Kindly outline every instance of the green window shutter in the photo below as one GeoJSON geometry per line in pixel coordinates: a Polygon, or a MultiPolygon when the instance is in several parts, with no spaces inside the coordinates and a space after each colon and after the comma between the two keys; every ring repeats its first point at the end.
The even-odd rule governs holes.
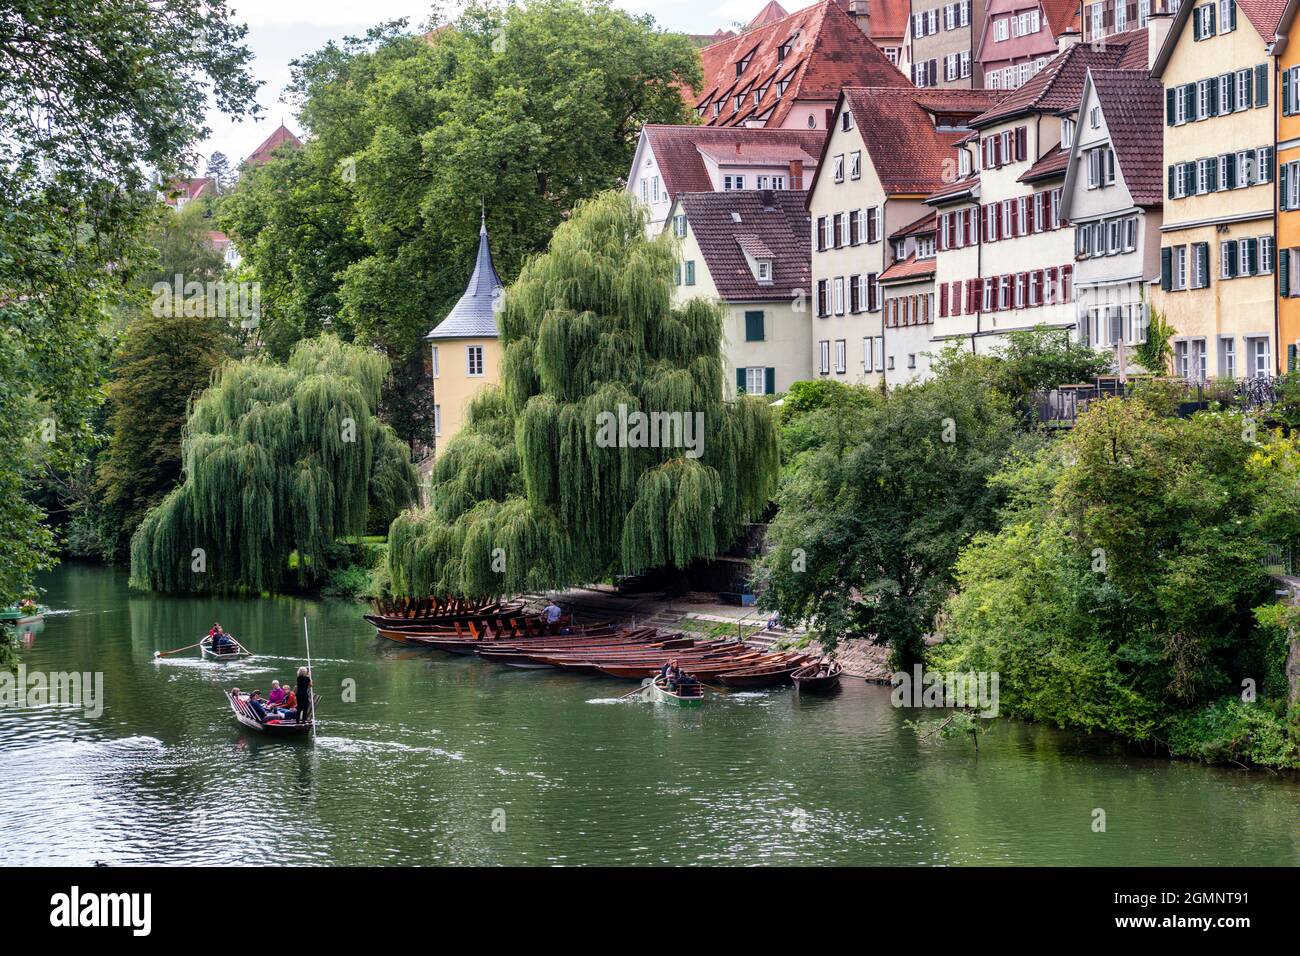
{"type": "Polygon", "coordinates": [[[1287,345],[1287,373],[1295,372],[1297,353],[1297,346],[1293,343],[1287,345]]]}
{"type": "MultiPolygon", "coordinates": [[[[1278,260],[1279,284],[1279,292],[1282,297],[1289,297],[1290,281],[1289,283],[1290,261],[1290,250],[1283,250],[1279,251],[1278,260]]],[[[1289,370],[1291,364],[1290,362],[1291,356],[1289,354],[1289,370]]],[[[1294,346],[1289,347],[1293,350],[1294,346]]]]}
{"type": "Polygon", "coordinates": [[[1174,125],[1175,115],[1175,90],[1171,88],[1166,89],[1166,107],[1167,125],[1171,126],[1174,125]]]}
{"type": "Polygon", "coordinates": [[[1282,100],[1281,105],[1283,115],[1290,115],[1290,69],[1282,71],[1281,75],[1282,91],[1282,100]]]}
{"type": "Polygon", "coordinates": [[[1225,172],[1226,180],[1222,187],[1229,190],[1236,187],[1236,153],[1229,153],[1225,155],[1225,172]]]}
{"type": "Polygon", "coordinates": [[[776,390],[775,387],[775,367],[767,367],[765,370],[765,394],[774,394],[776,390]]]}
{"type": "Polygon", "coordinates": [[[764,311],[745,311],[745,317],[746,341],[764,341],[764,311]]]}
{"type": "Polygon", "coordinates": [[[1168,247],[1161,248],[1161,289],[1167,292],[1171,290],[1172,268],[1172,249],[1168,247]]]}
{"type": "Polygon", "coordinates": [[[1255,67],[1255,103],[1256,107],[1266,107],[1269,101],[1268,94],[1268,85],[1267,66],[1264,64],[1260,64],[1255,67]]]}
{"type": "Polygon", "coordinates": [[[1229,0],[1227,8],[1227,18],[1225,23],[1221,25],[1221,32],[1230,32],[1236,29],[1237,13],[1237,7],[1236,0],[1229,0]]]}
{"type": "Polygon", "coordinates": [[[1253,101],[1253,74],[1250,70],[1246,70],[1241,78],[1244,82],[1244,88],[1245,99],[1248,104],[1253,101]]]}
{"type": "Polygon", "coordinates": [[[1279,203],[1280,209],[1285,210],[1289,209],[1288,202],[1288,192],[1289,170],[1287,164],[1281,164],[1279,174],[1279,203]]]}
{"type": "Polygon", "coordinates": [[[1236,276],[1238,271],[1237,242],[1229,240],[1221,246],[1221,254],[1227,260],[1225,264],[1227,268],[1224,270],[1229,278],[1236,276]]]}
{"type": "Polygon", "coordinates": [[[1208,175],[1207,192],[1213,192],[1218,191],[1219,187],[1218,178],[1218,165],[1217,160],[1208,163],[1208,175]]]}
{"type": "Polygon", "coordinates": [[[1256,239],[1241,240],[1246,243],[1248,275],[1254,275],[1258,274],[1258,243],[1256,239]]]}
{"type": "Polygon", "coordinates": [[[1229,72],[1222,77],[1221,82],[1227,89],[1227,109],[1225,112],[1229,113],[1235,110],[1236,98],[1236,74],[1229,72]]]}
{"type": "Polygon", "coordinates": [[[746,369],[739,366],[736,370],[736,380],[737,396],[746,394],[746,369]]]}
{"type": "Polygon", "coordinates": [[[1175,165],[1170,165],[1168,168],[1168,197],[1172,199],[1175,194],[1175,165]]]}

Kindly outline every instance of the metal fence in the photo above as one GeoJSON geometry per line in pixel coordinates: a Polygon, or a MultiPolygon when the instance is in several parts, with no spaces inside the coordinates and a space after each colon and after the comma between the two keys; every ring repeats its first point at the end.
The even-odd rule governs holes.
{"type": "Polygon", "coordinates": [[[1271,407],[1278,399],[1279,377],[1264,377],[1225,381],[1197,382],[1179,378],[1150,378],[1122,380],[1114,376],[1100,377],[1090,384],[1069,385],[1031,393],[1025,401],[1026,413],[1039,422],[1050,427],[1071,427],[1092,402],[1115,396],[1128,397],[1144,383],[1157,383],[1168,389],[1171,397],[1177,400],[1178,414],[1185,417],[1216,404],[1243,409],[1258,409],[1271,407]]]}

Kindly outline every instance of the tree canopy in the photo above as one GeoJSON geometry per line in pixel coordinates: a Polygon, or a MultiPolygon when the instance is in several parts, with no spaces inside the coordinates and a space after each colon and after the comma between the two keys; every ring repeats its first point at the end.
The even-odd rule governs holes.
{"type": "Polygon", "coordinates": [[[611,191],[578,205],[571,220],[558,227],[545,254],[529,262],[505,295],[500,317],[504,354],[501,386],[485,391],[473,405],[469,421],[433,466],[430,509],[402,514],[390,529],[390,571],[396,593],[480,596],[566,586],[664,566],[685,567],[729,547],[743,523],[765,508],[779,468],[775,426],[769,407],[748,397],[732,403],[723,399],[720,309],[699,299],[675,309],[671,303],[676,250],[670,237],[645,238],[645,213],[625,192],[611,191]],[[656,441],[631,425],[642,412],[693,430],[698,443],[656,441]],[[630,424],[624,433],[611,424],[618,418],[630,424]]]}
{"type": "Polygon", "coordinates": [[[330,327],[343,337],[376,345],[399,362],[422,350],[422,337],[459,297],[477,240],[480,202],[487,212],[497,268],[508,280],[527,256],[543,249],[553,230],[579,200],[616,185],[626,175],[641,123],[686,121],[679,88],[698,81],[698,58],[684,37],[659,32],[649,18],[632,16],[601,0],[536,0],[526,4],[470,5],[454,23],[425,35],[412,35],[399,20],[295,61],[290,95],[310,136],[304,147],[245,172],[224,207],[223,221],[264,290],[263,341],[282,358],[297,340],[330,327]]]}
{"type": "Polygon", "coordinates": [[[298,553],[298,580],[323,572],[339,537],[363,534],[372,508],[384,517],[394,515],[418,496],[418,478],[407,449],[374,414],[388,363],[376,353],[324,336],[299,343],[285,366],[260,358],[223,365],[209,389],[196,401],[185,428],[181,454],[185,480],[146,516],[131,541],[131,581],[135,587],[166,591],[274,590],[282,585],[292,550],[298,553]]]}
{"type": "Polygon", "coordinates": [[[29,500],[31,470],[36,460],[70,470],[84,451],[105,350],[100,332],[131,279],[140,234],[156,201],[146,170],[157,169],[165,178],[177,174],[204,133],[202,118],[210,95],[226,113],[254,111],[255,84],[246,70],[250,54],[242,42],[245,29],[229,22],[230,12],[221,0],[197,5],[186,0],[70,0],[57,4],[19,0],[0,14],[0,213],[0,423],[0,530],[7,545],[0,552],[0,606],[31,592],[33,572],[52,561],[53,537],[41,524],[42,511],[29,500]]]}

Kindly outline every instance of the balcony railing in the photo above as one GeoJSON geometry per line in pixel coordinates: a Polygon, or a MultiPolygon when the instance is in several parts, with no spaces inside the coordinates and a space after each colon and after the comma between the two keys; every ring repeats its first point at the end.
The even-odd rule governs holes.
{"type": "Polygon", "coordinates": [[[1181,378],[1132,378],[1123,381],[1117,376],[1102,376],[1089,384],[1063,385],[1058,388],[1030,393],[1025,402],[1025,412],[1036,421],[1050,427],[1071,427],[1092,402],[1115,396],[1129,397],[1141,383],[1162,383],[1178,404],[1177,411],[1180,416],[1187,417],[1216,403],[1220,405],[1242,409],[1267,409],[1277,402],[1279,378],[1265,377],[1231,380],[1193,381],[1181,378]]]}

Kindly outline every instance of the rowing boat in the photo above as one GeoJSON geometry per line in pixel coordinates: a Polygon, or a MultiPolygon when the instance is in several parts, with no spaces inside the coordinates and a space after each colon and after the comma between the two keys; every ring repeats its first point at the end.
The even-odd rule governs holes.
{"type": "Polygon", "coordinates": [[[647,686],[650,697],[654,702],[667,704],[679,707],[698,707],[703,703],[704,695],[704,689],[700,684],[693,685],[694,693],[681,693],[668,687],[666,681],[661,679],[653,681],[647,686]]]}
{"type": "Polygon", "coordinates": [[[30,604],[26,605],[16,604],[0,609],[0,623],[6,623],[21,627],[41,622],[49,609],[42,605],[30,604]]]}
{"type": "Polygon", "coordinates": [[[235,660],[243,656],[249,656],[249,652],[233,638],[229,638],[234,644],[235,649],[231,651],[219,652],[213,650],[211,637],[205,637],[199,644],[202,656],[210,660],[223,661],[235,660]]]}
{"type": "Polygon", "coordinates": [[[797,689],[802,693],[807,692],[824,693],[833,691],[838,689],[843,666],[838,662],[817,662],[801,668],[793,672],[791,677],[797,689]]]}
{"type": "Polygon", "coordinates": [[[792,674],[807,663],[807,656],[800,654],[773,655],[774,659],[766,664],[722,672],[716,675],[717,680],[726,686],[736,688],[759,688],[777,686],[790,683],[792,674]]]}
{"type": "Polygon", "coordinates": [[[310,720],[302,722],[291,720],[278,720],[261,721],[257,716],[256,712],[249,703],[249,695],[242,693],[237,695],[229,691],[225,691],[226,696],[236,719],[240,724],[247,728],[269,736],[286,737],[296,737],[309,735],[316,724],[316,710],[321,699],[319,695],[313,695],[313,706],[310,720]]]}

